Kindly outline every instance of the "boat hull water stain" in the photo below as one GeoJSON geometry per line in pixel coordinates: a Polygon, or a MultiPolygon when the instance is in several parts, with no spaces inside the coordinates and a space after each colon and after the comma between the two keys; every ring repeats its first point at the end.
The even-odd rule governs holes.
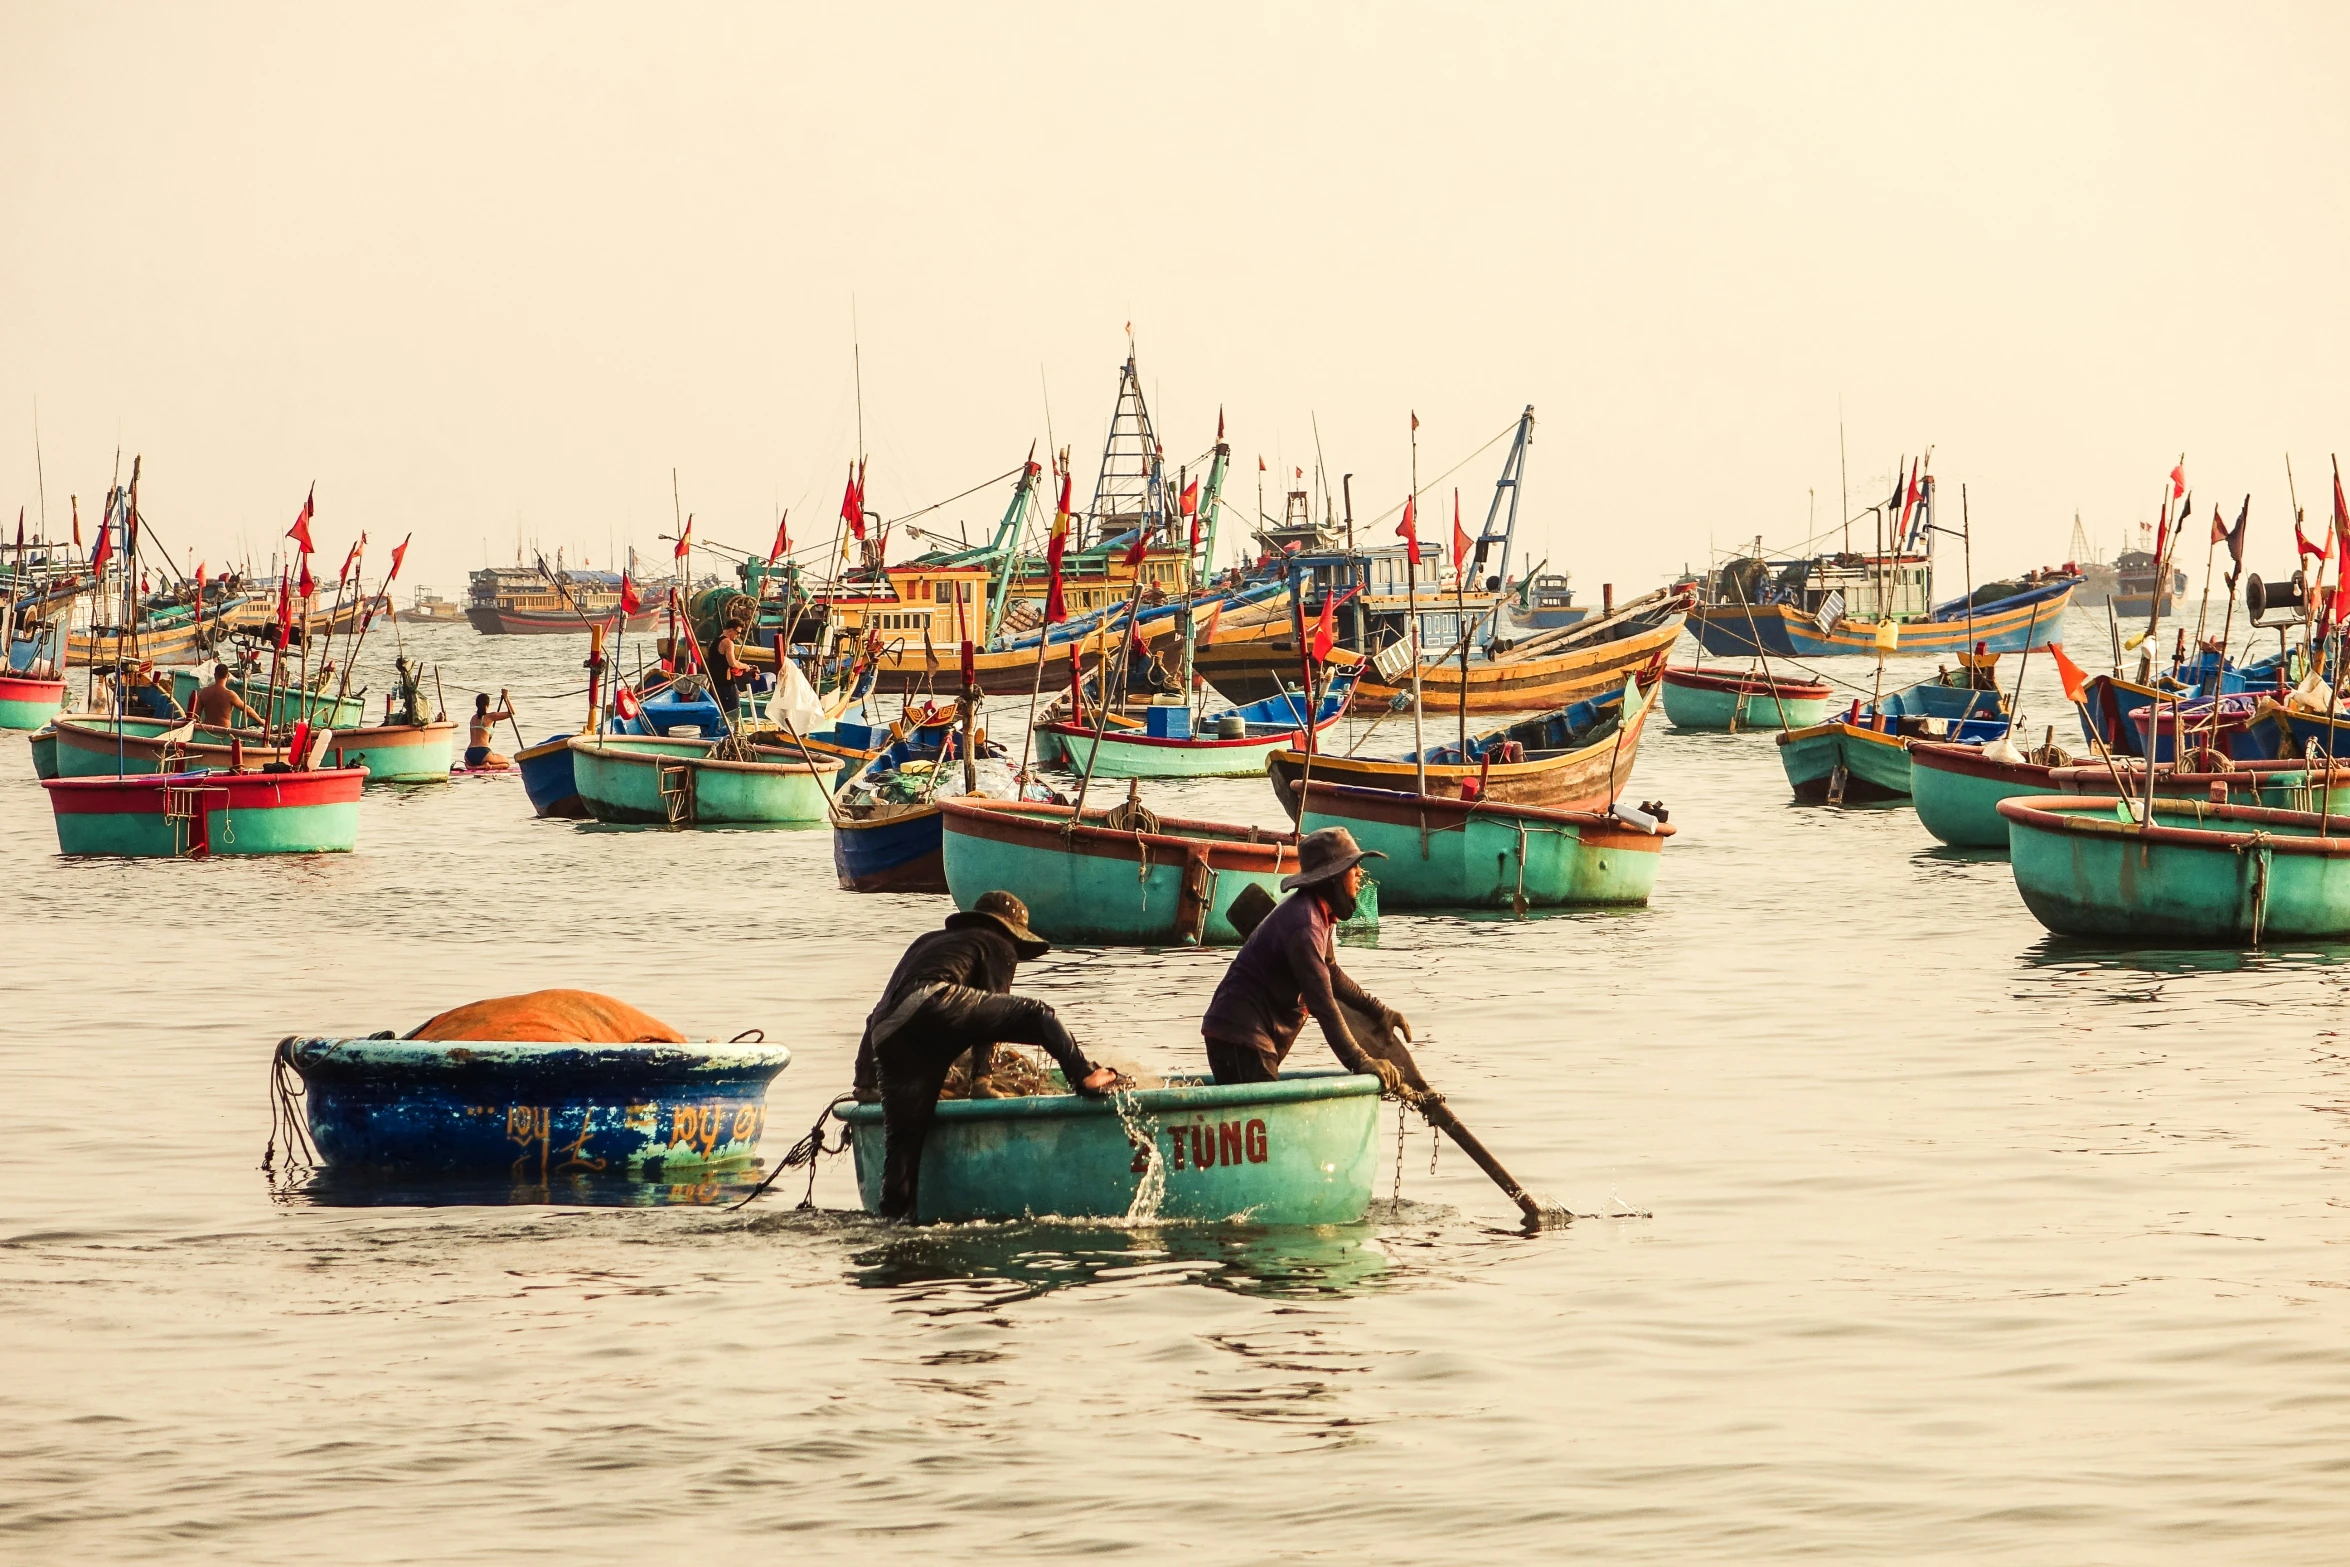
{"type": "MultiPolygon", "coordinates": [[[[926,1222],[1061,1217],[1292,1226],[1356,1223],[1368,1209],[1377,1164],[1378,1080],[1365,1074],[1288,1073],[1274,1083],[1222,1086],[1196,1081],[1120,1094],[1115,1101],[1066,1095],[941,1102],[924,1145],[915,1218],[926,1222]]],[[[879,1212],[885,1143],[879,1105],[845,1105],[834,1111],[850,1130],[861,1197],[867,1212],[879,1212]]]]}
{"type": "Polygon", "coordinates": [[[310,1138],[330,1171],[386,1174],[503,1176],[522,1186],[542,1186],[556,1176],[597,1175],[660,1179],[677,1172],[743,1164],[756,1158],[765,1121],[767,1087],[792,1058],[782,1045],[455,1042],[304,1037],[281,1042],[277,1058],[301,1077],[310,1138]]]}

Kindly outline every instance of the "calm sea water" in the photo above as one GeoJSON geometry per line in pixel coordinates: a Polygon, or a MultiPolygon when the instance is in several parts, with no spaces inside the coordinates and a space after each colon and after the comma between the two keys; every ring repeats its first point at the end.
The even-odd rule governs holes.
{"type": "MultiPolygon", "coordinates": [[[[1792,807],[1768,738],[1674,734],[1660,723],[1643,748],[1634,794],[1668,801],[1677,827],[1649,910],[1524,921],[1396,916],[1346,964],[1420,1025],[1425,1067],[1522,1180],[1588,1218],[1530,1239],[1468,1160],[1414,1128],[1369,1223],[1327,1233],[1025,1224],[893,1232],[860,1216],[843,1161],[824,1167],[811,1214],[780,1193],[753,1207],[405,1207],[274,1201],[261,1173],[269,1046],[283,1033],[403,1029],[460,1000],[560,984],[610,991],[701,1037],[760,1027],[798,1052],[770,1099],[774,1151],[847,1082],[857,1027],[900,947],[947,912],[943,900],[837,892],[825,833],[616,832],[534,820],[511,779],[367,796],[358,854],[283,864],[62,861],[20,737],[0,740],[0,898],[10,939],[0,1069],[0,1551],[9,1559],[493,1562],[812,1551],[891,1560],[1121,1553],[1136,1559],[2342,1561],[2350,1448],[2350,1070],[2342,950],[2111,953],[2054,945],[2021,907],[2001,858],[1937,849],[1908,811],[1792,807]]],[[[1063,952],[1023,973],[1087,1037],[1154,1068],[1198,1066],[1197,1022],[1224,956],[1063,952]]],[[[436,628],[415,636],[459,690],[512,684],[534,739],[574,720],[577,646],[436,628]]],[[[1277,821],[1270,790],[1254,780],[1149,787],[1150,802],[1185,814],[1277,821]]],[[[2060,712],[2037,659],[2026,706],[2060,712]]],[[[2103,647],[2103,621],[2077,615],[2075,647],[2103,647]]]]}

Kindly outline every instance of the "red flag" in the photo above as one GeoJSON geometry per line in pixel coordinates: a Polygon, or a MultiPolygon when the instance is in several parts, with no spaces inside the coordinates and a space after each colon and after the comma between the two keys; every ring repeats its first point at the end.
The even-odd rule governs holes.
{"type": "Polygon", "coordinates": [[[1402,519],[1396,531],[1398,536],[1406,540],[1408,545],[1408,559],[1412,565],[1420,564],[1422,559],[1416,531],[1416,495],[1407,497],[1402,519]]]}
{"type": "Polygon", "coordinates": [[[2333,496],[2333,526],[2336,537],[2341,540],[2345,548],[2344,560],[2350,563],[2350,504],[2346,504],[2338,465],[2334,473],[2333,496]]]}
{"type": "Polygon", "coordinates": [[[1454,512],[1452,528],[1453,536],[1453,550],[1457,577],[1465,581],[1466,574],[1470,568],[1471,542],[1461,523],[1459,490],[1453,490],[1454,512]]]}
{"type": "Polygon", "coordinates": [[[1189,482],[1181,493],[1179,500],[1180,514],[1185,517],[1192,517],[1197,515],[1200,482],[1196,479],[1189,482]]]}
{"type": "Polygon", "coordinates": [[[102,575],[112,553],[111,529],[102,522],[97,541],[92,551],[91,570],[94,576],[102,575]]]}
{"type": "Polygon", "coordinates": [[[788,529],[788,508],[779,519],[778,530],[766,563],[771,566],[789,550],[788,529]]]}
{"type": "Polygon", "coordinates": [[[2215,505],[2210,538],[2210,543],[2217,544],[2227,541],[2228,529],[2221,512],[2215,505]]]}
{"type": "Polygon", "coordinates": [[[1148,546],[1147,532],[1138,529],[1133,543],[1123,557],[1124,564],[1138,569],[1146,557],[1148,546]]]}
{"type": "Polygon", "coordinates": [[[291,604],[288,589],[287,573],[281,567],[281,578],[276,617],[276,646],[282,653],[289,646],[292,621],[291,604]]]}
{"type": "Polygon", "coordinates": [[[343,586],[360,558],[366,539],[364,531],[351,547],[338,574],[338,590],[343,586]]]}
{"type": "Polygon", "coordinates": [[[693,514],[688,514],[685,524],[676,542],[673,554],[676,559],[683,560],[688,557],[692,544],[693,514]]]}
{"type": "Polygon", "coordinates": [[[2058,670],[2064,691],[2068,700],[2076,704],[2082,703],[2085,699],[2086,674],[2066,653],[2061,643],[2051,643],[2049,648],[2058,670]]]}
{"type": "Polygon", "coordinates": [[[393,549],[391,567],[386,577],[386,588],[396,578],[402,566],[407,549],[413,533],[403,538],[401,543],[393,549]]]}
{"type": "Polygon", "coordinates": [[[1220,405],[1216,441],[1219,446],[1223,444],[1225,439],[1225,415],[1224,410],[1220,405]]]}
{"type": "Polygon", "coordinates": [[[1918,464],[1913,460],[1905,491],[1899,523],[1895,534],[1897,550],[1906,547],[1909,522],[1914,508],[1919,497],[1918,464]]]}
{"type": "Polygon", "coordinates": [[[1412,431],[1415,432],[1420,428],[1420,422],[1417,417],[1416,411],[1412,411],[1410,418],[1410,426],[1412,431]]]}
{"type": "Polygon", "coordinates": [[[2173,486],[2172,499],[2176,500],[2184,495],[2186,489],[2182,462],[2171,470],[2169,476],[2173,486]]]}
{"type": "Polygon", "coordinates": [[[864,487],[861,464],[851,468],[847,482],[841,507],[841,517],[851,534],[861,543],[866,537],[864,517],[864,487]]]}
{"type": "Polygon", "coordinates": [[[620,590],[620,609],[623,617],[633,617],[641,611],[642,605],[641,595],[631,576],[624,572],[620,590]]]}
{"type": "Polygon", "coordinates": [[[1267,471],[1265,460],[1260,454],[1259,461],[1259,469],[1261,474],[1267,471]]]}
{"type": "Polygon", "coordinates": [[[1060,474],[1059,497],[1047,544],[1048,586],[1044,618],[1047,626],[1065,621],[1067,617],[1062,575],[1064,555],[1071,525],[1071,478],[1066,463],[1066,449],[1055,461],[1060,474]]]}
{"type": "Polygon", "coordinates": [[[1356,590],[1350,588],[1345,594],[1326,594],[1312,638],[1311,656],[1315,663],[1327,662],[1335,643],[1334,610],[1353,597],[1356,590]]]}
{"type": "Polygon", "coordinates": [[[2297,558],[2314,557],[2322,563],[2330,558],[2335,536],[2330,528],[2324,532],[2322,545],[2312,544],[2306,537],[2302,529],[2302,518],[2297,515],[2294,530],[2297,547],[2297,558]]]}
{"type": "Polygon", "coordinates": [[[307,601],[314,596],[315,584],[308,563],[308,555],[299,557],[299,574],[297,582],[297,590],[300,597],[307,601]]]}
{"type": "Polygon", "coordinates": [[[285,536],[294,541],[301,552],[306,555],[315,549],[308,526],[314,515],[314,488],[313,484],[297,517],[285,536]]]}

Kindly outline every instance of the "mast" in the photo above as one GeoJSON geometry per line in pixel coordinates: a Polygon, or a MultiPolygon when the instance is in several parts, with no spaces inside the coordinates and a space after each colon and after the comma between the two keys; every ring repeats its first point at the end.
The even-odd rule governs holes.
{"type": "MultiPolygon", "coordinates": [[[[1525,406],[1495,488],[1489,510],[1474,551],[1475,573],[1482,581],[1488,551],[1495,543],[1500,546],[1495,576],[1506,585],[1526,459],[1534,425],[1534,406],[1525,406]],[[1501,508],[1506,490],[1508,503],[1506,515],[1501,508]]],[[[1416,496],[1416,440],[1414,492],[1416,496]]],[[[1463,563],[1456,562],[1456,575],[1463,563]]]]}
{"type": "Polygon", "coordinates": [[[1132,345],[1121,369],[1117,407],[1106,440],[1091,508],[1094,532],[1088,544],[1097,548],[1120,535],[1140,528],[1147,535],[1165,514],[1163,455],[1140,384],[1132,345]]]}
{"type": "Polygon", "coordinates": [[[995,574],[980,645],[990,647],[997,636],[1020,554],[1017,548],[1028,510],[1041,470],[1033,460],[1034,442],[1013,495],[999,524],[987,558],[995,574]]]}

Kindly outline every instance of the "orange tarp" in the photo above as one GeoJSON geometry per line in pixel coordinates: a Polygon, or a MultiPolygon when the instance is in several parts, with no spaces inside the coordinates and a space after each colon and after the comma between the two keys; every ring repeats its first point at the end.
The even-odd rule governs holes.
{"type": "Polygon", "coordinates": [[[627,1042],[685,1042],[685,1037],[668,1025],[616,999],[583,990],[549,989],[521,995],[475,1001],[439,1014],[410,1037],[425,1041],[622,1043],[627,1042]]]}

